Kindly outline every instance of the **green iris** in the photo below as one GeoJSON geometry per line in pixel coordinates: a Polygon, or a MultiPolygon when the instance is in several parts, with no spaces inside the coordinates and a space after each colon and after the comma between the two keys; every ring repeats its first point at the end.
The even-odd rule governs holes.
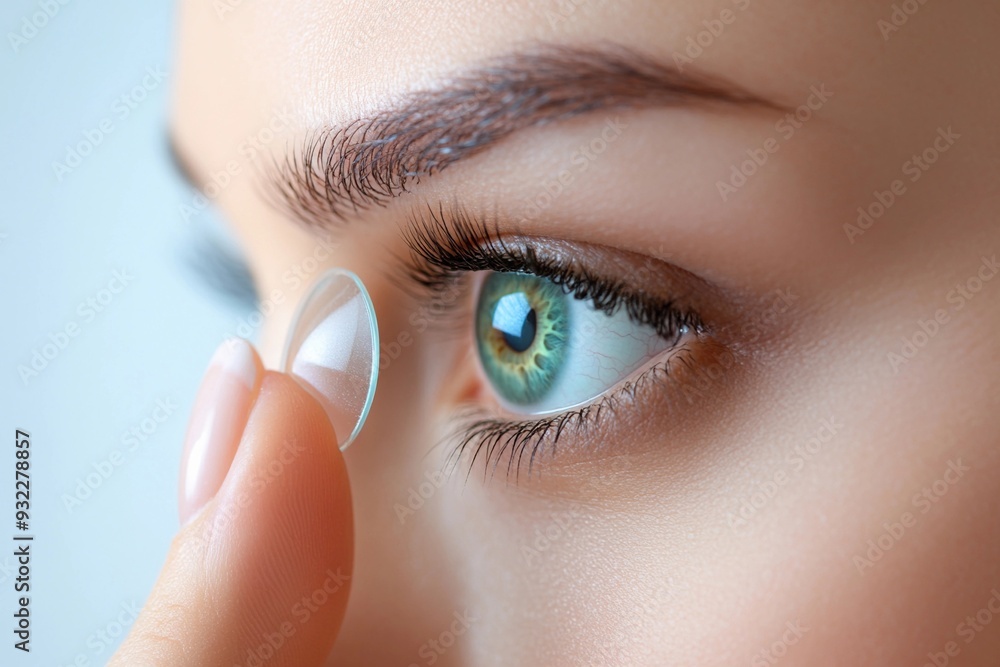
{"type": "Polygon", "coordinates": [[[562,369],[565,358],[570,324],[568,300],[572,298],[561,287],[546,279],[531,275],[516,273],[491,273],[484,282],[477,305],[476,322],[477,344],[485,373],[500,395],[512,404],[523,406],[537,402],[550,390],[562,369]]]}

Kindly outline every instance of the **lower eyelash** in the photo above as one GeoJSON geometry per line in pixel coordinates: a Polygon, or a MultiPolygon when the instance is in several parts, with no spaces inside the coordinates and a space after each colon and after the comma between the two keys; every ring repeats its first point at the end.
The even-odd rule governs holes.
{"type": "Polygon", "coordinates": [[[533,471],[536,458],[546,453],[553,453],[561,437],[567,433],[579,436],[601,423],[602,418],[613,417],[617,409],[634,403],[639,393],[653,382],[661,386],[676,381],[671,374],[671,367],[677,364],[690,365],[691,349],[683,344],[669,352],[669,356],[649,367],[633,379],[625,382],[616,389],[605,394],[594,402],[577,409],[535,420],[512,421],[492,416],[483,408],[471,407],[456,417],[453,432],[444,438],[442,445],[448,448],[444,468],[446,474],[453,474],[464,457],[471,456],[465,481],[470,477],[481,454],[485,454],[484,482],[490,481],[495,475],[501,461],[507,456],[506,477],[508,483],[513,474],[515,484],[519,479],[521,470],[526,461],[529,479],[533,471]]]}

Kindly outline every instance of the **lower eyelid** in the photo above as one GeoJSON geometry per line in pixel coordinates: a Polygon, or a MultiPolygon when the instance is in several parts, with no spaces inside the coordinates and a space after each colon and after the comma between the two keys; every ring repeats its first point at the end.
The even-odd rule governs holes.
{"type": "MultiPolygon", "coordinates": [[[[510,482],[526,480],[543,467],[571,465],[582,458],[622,455],[636,449],[629,437],[664,419],[676,426],[690,416],[688,411],[697,411],[712,403],[726,381],[725,369],[736,366],[736,358],[722,346],[702,335],[692,333],[688,339],[641,369],[594,401],[577,409],[533,420],[516,420],[495,404],[489,407],[465,405],[456,409],[452,429],[442,441],[446,470],[471,476],[474,469],[482,468],[483,480],[490,481],[499,473],[510,482]]],[[[669,424],[662,435],[668,435],[669,424]]]]}

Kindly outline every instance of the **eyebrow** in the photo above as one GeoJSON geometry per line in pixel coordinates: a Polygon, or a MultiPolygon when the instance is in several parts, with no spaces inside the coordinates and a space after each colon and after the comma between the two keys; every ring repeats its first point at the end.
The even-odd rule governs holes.
{"type": "Polygon", "coordinates": [[[715,104],[786,109],[782,105],[755,95],[731,83],[688,68],[684,70],[624,47],[613,45],[596,48],[544,46],[501,57],[446,79],[438,87],[409,94],[396,105],[338,127],[323,127],[309,133],[298,149],[275,159],[265,175],[264,194],[307,226],[330,227],[370,207],[387,205],[391,199],[410,191],[411,186],[466,158],[476,155],[522,129],[560,121],[599,111],[715,104]]]}

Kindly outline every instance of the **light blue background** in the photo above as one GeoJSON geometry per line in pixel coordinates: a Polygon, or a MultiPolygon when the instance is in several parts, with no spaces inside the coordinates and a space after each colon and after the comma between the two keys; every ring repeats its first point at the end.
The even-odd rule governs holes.
{"type": "Polygon", "coordinates": [[[205,228],[215,228],[209,211],[185,223],[177,210],[193,196],[169,163],[165,133],[172,77],[173,3],[162,0],[70,0],[15,54],[7,34],[21,31],[23,18],[39,11],[39,1],[7,0],[0,10],[0,80],[2,87],[3,214],[0,218],[0,254],[5,298],[0,345],[0,527],[0,665],[69,665],[81,655],[92,665],[103,665],[113,650],[87,640],[101,630],[114,630],[123,605],[141,605],[151,588],[177,524],[176,483],[183,430],[201,374],[217,343],[246,315],[238,306],[211,292],[185,264],[185,251],[205,228]],[[29,656],[13,649],[13,476],[15,427],[32,434],[32,531],[36,536],[31,576],[32,650],[29,656]],[[80,331],[39,376],[22,383],[17,369],[55,333],[75,321],[80,331]],[[113,131],[59,183],[52,166],[104,119],[112,119],[113,131]],[[125,460],[80,506],[69,513],[62,499],[117,448],[125,460]],[[150,416],[158,399],[172,400],[178,408],[135,452],[124,451],[123,434],[150,416]],[[148,67],[159,67],[169,74],[125,119],[114,111],[115,100],[141,83],[148,67]],[[76,308],[107,285],[117,269],[135,276],[102,312],[88,322],[76,308]]]}

